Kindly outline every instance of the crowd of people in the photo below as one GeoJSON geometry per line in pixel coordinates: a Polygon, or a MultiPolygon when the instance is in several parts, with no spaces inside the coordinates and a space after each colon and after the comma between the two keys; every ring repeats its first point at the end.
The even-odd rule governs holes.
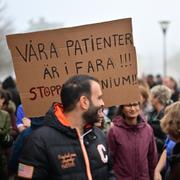
{"type": "Polygon", "coordinates": [[[60,94],[61,102],[54,102],[47,113],[42,117],[26,117],[16,84],[12,77],[7,77],[4,81],[0,83],[0,179],[4,180],[27,179],[55,179],[68,180],[72,178],[75,180],[116,180],[124,180],[176,180],[180,179],[180,111],[180,92],[178,88],[178,84],[174,78],[149,75],[139,80],[139,84],[140,100],[118,105],[106,108],[103,99],[103,94],[97,79],[93,77],[85,75],[79,75],[69,78],[63,85],[60,94]]]}

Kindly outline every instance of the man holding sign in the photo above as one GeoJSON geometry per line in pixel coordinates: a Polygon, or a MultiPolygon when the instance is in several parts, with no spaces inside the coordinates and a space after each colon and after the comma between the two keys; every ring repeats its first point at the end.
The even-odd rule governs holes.
{"type": "Polygon", "coordinates": [[[111,170],[110,161],[108,155],[108,151],[105,137],[101,130],[93,126],[98,120],[98,116],[104,107],[104,102],[102,98],[102,91],[98,81],[94,78],[87,75],[78,75],[71,78],[62,85],[61,96],[62,105],[55,103],[53,105],[46,115],[45,120],[45,126],[37,130],[30,138],[25,146],[20,159],[18,174],[19,179],[27,179],[25,178],[34,179],[70,179],[72,178],[77,179],[90,180],[115,179],[115,178],[111,170]]]}
{"type": "Polygon", "coordinates": [[[126,104],[139,99],[139,92],[137,78],[137,69],[136,50],[133,42],[132,21],[130,18],[124,19],[75,27],[65,28],[29,33],[9,35],[7,37],[7,43],[11,52],[19,90],[24,110],[27,117],[36,117],[43,116],[53,102],[59,101],[59,93],[64,82],[73,75],[86,74],[97,78],[101,86],[104,96],[104,100],[107,107],[120,104],[126,104]],[[120,91],[122,95],[118,95],[120,91]]]}
{"type": "Polygon", "coordinates": [[[76,179],[96,179],[110,179],[111,175],[109,167],[109,161],[105,139],[99,130],[93,127],[94,122],[98,120],[98,116],[101,112],[104,106],[102,98],[102,90],[104,95],[104,99],[107,107],[119,104],[126,104],[139,99],[139,92],[137,80],[137,67],[136,52],[133,41],[131,18],[76,27],[22,34],[12,35],[7,36],[7,42],[12,55],[16,76],[25,113],[29,117],[35,117],[44,116],[44,114],[52,103],[59,101],[59,93],[61,89],[61,99],[63,107],[55,103],[46,117],[46,126],[38,130],[33,135],[24,150],[19,167],[18,177],[34,179],[48,179],[52,178],[68,180],[72,177],[76,179]],[[98,79],[98,83],[94,78],[88,77],[92,75],[98,79]],[[76,76],[67,81],[67,79],[75,75],[76,76]],[[85,77],[80,75],[85,73],[85,77]]]}

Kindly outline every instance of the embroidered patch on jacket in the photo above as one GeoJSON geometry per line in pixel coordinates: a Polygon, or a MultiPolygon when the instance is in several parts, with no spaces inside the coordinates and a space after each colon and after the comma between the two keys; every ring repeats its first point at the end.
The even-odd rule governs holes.
{"type": "Polygon", "coordinates": [[[27,178],[31,179],[33,175],[34,167],[29,165],[24,165],[26,164],[19,163],[18,170],[18,176],[20,177],[27,178]]]}
{"type": "Polygon", "coordinates": [[[59,155],[58,156],[59,161],[60,159],[60,164],[62,169],[67,169],[68,168],[75,167],[75,159],[77,155],[74,153],[65,153],[67,154],[59,155]]]}
{"type": "Polygon", "coordinates": [[[99,144],[97,147],[97,149],[99,153],[101,159],[103,163],[107,163],[108,161],[108,157],[106,149],[104,145],[103,144],[99,144]]]}

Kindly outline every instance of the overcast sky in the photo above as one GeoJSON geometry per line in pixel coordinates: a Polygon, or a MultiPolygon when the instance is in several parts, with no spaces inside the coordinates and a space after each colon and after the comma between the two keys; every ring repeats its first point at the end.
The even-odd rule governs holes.
{"type": "MultiPolygon", "coordinates": [[[[4,0],[7,6],[6,13],[8,18],[12,19],[14,28],[17,33],[23,33],[28,27],[28,21],[32,19],[37,22],[39,18],[44,17],[49,23],[63,23],[64,27],[68,27],[99,22],[132,17],[133,26],[134,44],[135,44],[138,56],[138,60],[139,72],[152,73],[162,73],[163,51],[163,36],[162,31],[158,22],[161,20],[169,20],[170,24],[167,33],[167,58],[169,61],[178,53],[180,53],[180,40],[179,36],[180,30],[180,13],[179,9],[180,5],[180,0],[70,0],[4,0]]],[[[169,66],[172,62],[168,62],[169,66]]],[[[169,73],[172,73],[169,68],[169,73]]]]}

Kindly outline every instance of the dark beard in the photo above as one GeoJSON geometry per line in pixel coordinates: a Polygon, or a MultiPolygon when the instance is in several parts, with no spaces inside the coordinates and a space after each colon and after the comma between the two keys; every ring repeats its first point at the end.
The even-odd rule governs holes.
{"type": "Polygon", "coordinates": [[[91,101],[89,109],[85,112],[84,111],[83,118],[87,124],[95,125],[93,124],[97,122],[98,122],[98,110],[101,108],[99,107],[94,106],[92,102],[91,101]]]}

